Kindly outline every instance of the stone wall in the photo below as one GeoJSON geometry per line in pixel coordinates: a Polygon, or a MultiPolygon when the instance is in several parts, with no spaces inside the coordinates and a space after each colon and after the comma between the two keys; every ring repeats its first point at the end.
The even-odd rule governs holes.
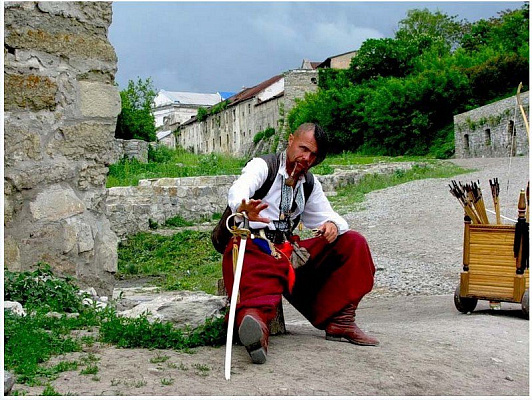
{"type": "MultiPolygon", "coordinates": [[[[227,193],[231,184],[239,177],[233,174],[223,176],[212,176],[177,178],[168,178],[141,180],[138,187],[117,187],[109,188],[106,204],[106,212],[109,217],[113,231],[123,240],[127,235],[149,230],[150,220],[162,225],[169,218],[178,215],[187,220],[197,220],[202,217],[211,218],[214,213],[222,213],[227,203],[227,193]]],[[[322,184],[324,192],[332,195],[337,188],[358,182],[364,176],[370,174],[383,174],[392,173],[397,170],[407,170],[417,163],[409,163],[392,163],[356,166],[349,170],[339,170],[330,175],[316,176],[322,184]]]]}
{"type": "Polygon", "coordinates": [[[5,2],[4,7],[4,245],[5,266],[11,270],[25,270],[42,261],[50,264],[57,274],[75,275],[82,285],[92,286],[102,293],[111,293],[117,266],[117,239],[103,210],[107,193],[105,186],[108,165],[111,161],[116,119],[120,109],[119,89],[113,84],[118,62],[115,52],[107,37],[108,30],[112,17],[111,2],[5,2]]]}
{"type": "MultiPolygon", "coordinates": [[[[520,112],[516,104],[516,97],[512,96],[506,99],[454,116],[455,146],[455,158],[493,157],[504,157],[529,154],[528,140],[525,126],[520,112]]],[[[520,96],[527,115],[529,110],[529,91],[520,96]]]]}
{"type": "MultiPolygon", "coordinates": [[[[133,139],[129,140],[119,139],[114,139],[113,144],[111,163],[115,163],[124,157],[131,159],[136,159],[142,163],[148,163],[148,148],[150,144],[146,141],[133,139]]],[[[151,144],[154,146],[157,144],[155,142],[151,144]]]]}

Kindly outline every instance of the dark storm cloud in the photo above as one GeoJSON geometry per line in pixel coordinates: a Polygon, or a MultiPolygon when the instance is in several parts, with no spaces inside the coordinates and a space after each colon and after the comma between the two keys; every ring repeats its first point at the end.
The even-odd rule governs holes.
{"type": "Polygon", "coordinates": [[[439,10],[450,16],[456,15],[458,20],[466,19],[471,22],[496,16],[498,11],[519,8],[524,2],[277,2],[113,2],[113,22],[110,28],[109,37],[119,57],[117,81],[122,89],[129,79],[152,77],[156,89],[199,92],[239,91],[242,86],[251,86],[289,69],[298,68],[304,58],[320,62],[330,56],[358,49],[367,38],[393,37],[399,21],[406,17],[407,10],[428,8],[433,11],[439,10]]]}

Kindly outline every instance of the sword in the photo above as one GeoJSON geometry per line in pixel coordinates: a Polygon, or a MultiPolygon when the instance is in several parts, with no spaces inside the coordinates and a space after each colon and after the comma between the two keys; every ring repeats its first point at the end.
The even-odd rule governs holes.
{"type": "Polygon", "coordinates": [[[245,212],[232,214],[227,220],[226,225],[227,229],[235,236],[240,236],[241,238],[233,284],[231,297],[226,344],[225,365],[225,379],[230,381],[233,332],[237,302],[242,271],[244,256],[248,237],[251,233],[249,229],[249,221],[245,212]],[[235,216],[243,217],[244,221],[243,228],[231,227],[229,225],[229,220],[235,216]]]}

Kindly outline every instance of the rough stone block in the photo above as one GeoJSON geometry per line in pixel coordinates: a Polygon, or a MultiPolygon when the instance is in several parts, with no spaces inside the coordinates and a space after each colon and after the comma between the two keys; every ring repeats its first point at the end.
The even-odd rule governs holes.
{"type": "Polygon", "coordinates": [[[92,24],[106,27],[111,23],[112,13],[111,2],[97,2],[93,5],[89,6],[85,5],[84,2],[63,2],[41,1],[37,3],[38,9],[54,16],[59,16],[71,18],[75,20],[83,22],[85,24],[92,24]]]}
{"type": "Polygon", "coordinates": [[[117,59],[114,49],[105,37],[67,32],[52,32],[40,29],[27,29],[11,30],[6,31],[5,40],[5,44],[13,48],[31,49],[48,53],[62,55],[69,57],[78,57],[112,62],[116,63],[117,59]]]}
{"type": "Polygon", "coordinates": [[[8,237],[4,237],[4,265],[11,271],[20,271],[21,266],[20,261],[20,250],[18,245],[14,238],[10,236],[6,236],[8,237]]]}
{"type": "Polygon", "coordinates": [[[116,118],[121,110],[121,105],[119,91],[117,87],[99,82],[79,81],[80,91],[80,106],[81,114],[86,117],[116,118]]]}
{"type": "Polygon", "coordinates": [[[57,134],[47,147],[47,152],[49,155],[60,154],[71,160],[91,159],[103,162],[108,162],[111,158],[112,143],[114,134],[114,126],[108,124],[92,122],[85,122],[76,125],[64,126],[59,129],[60,134],[57,134]]]}
{"type": "Polygon", "coordinates": [[[6,122],[4,126],[4,149],[5,165],[8,166],[17,162],[31,160],[42,160],[41,147],[41,140],[39,134],[17,126],[12,125],[6,122]]]}
{"type": "Polygon", "coordinates": [[[44,110],[50,110],[52,111],[56,109],[56,96],[58,89],[56,82],[45,76],[13,74],[5,74],[4,79],[4,111],[14,111],[23,109],[27,109],[35,111],[44,110]]]}
{"type": "Polygon", "coordinates": [[[85,211],[85,206],[81,200],[76,195],[74,191],[70,188],[64,188],[59,185],[53,185],[46,188],[37,195],[34,201],[30,202],[29,206],[32,216],[35,220],[50,221],[56,221],[67,218],[74,215],[82,213],[85,211]]]}

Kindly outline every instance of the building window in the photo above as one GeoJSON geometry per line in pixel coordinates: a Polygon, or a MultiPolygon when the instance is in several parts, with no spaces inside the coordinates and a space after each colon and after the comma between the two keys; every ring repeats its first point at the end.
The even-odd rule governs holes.
{"type": "Polygon", "coordinates": [[[251,114],[251,104],[248,104],[248,114],[251,114]]]}
{"type": "Polygon", "coordinates": [[[491,144],[491,133],[490,129],[485,129],[484,134],[485,144],[486,146],[490,146],[491,144]]]}
{"type": "Polygon", "coordinates": [[[222,139],[220,135],[219,139],[220,143],[220,148],[222,144],[222,139]]]}
{"type": "Polygon", "coordinates": [[[233,109],[233,121],[237,120],[236,119],[236,110],[233,109]]]}
{"type": "MultiPolygon", "coordinates": [[[[229,136],[227,133],[226,138],[226,142],[228,146],[229,144],[229,136]]],[[[236,137],[236,132],[234,133],[235,135],[236,137]]]]}
{"type": "Polygon", "coordinates": [[[311,83],[313,84],[317,84],[317,79],[314,77],[311,78],[311,83]]]}
{"type": "Polygon", "coordinates": [[[213,137],[212,146],[212,150],[210,151],[214,151],[215,147],[215,141],[213,137]]]}
{"type": "Polygon", "coordinates": [[[470,135],[466,134],[464,136],[464,150],[466,154],[469,154],[470,149],[469,136],[470,135]]]}

